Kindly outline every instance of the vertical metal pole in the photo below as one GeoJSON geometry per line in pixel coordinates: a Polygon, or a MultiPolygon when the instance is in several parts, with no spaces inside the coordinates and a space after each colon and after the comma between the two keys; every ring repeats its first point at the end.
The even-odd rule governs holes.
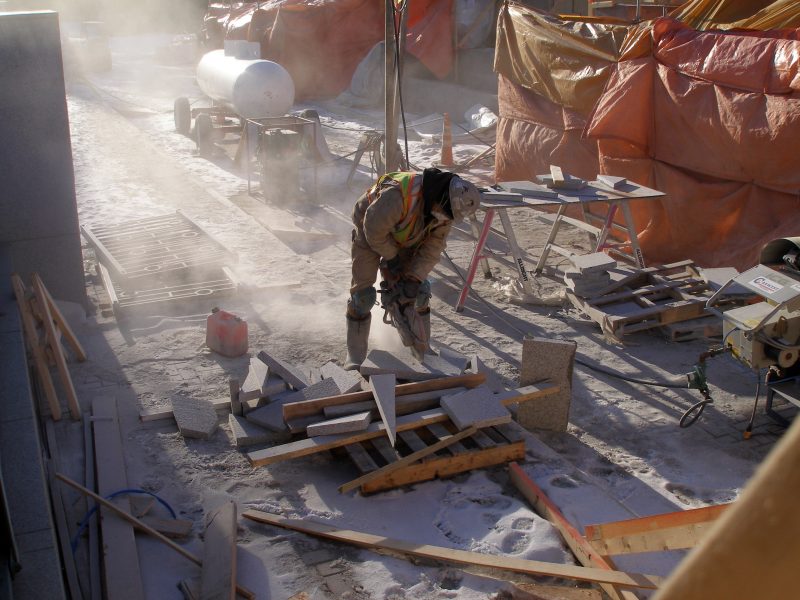
{"type": "Polygon", "coordinates": [[[397,144],[397,121],[395,115],[396,81],[395,60],[397,49],[395,45],[393,0],[385,0],[385,135],[385,150],[384,173],[395,169],[398,163],[396,148],[397,144]]]}

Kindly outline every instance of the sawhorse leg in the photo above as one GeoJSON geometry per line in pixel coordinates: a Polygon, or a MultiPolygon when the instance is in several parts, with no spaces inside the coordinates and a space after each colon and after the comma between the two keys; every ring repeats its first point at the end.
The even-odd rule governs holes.
{"type": "MultiPolygon", "coordinates": [[[[476,240],[481,236],[481,227],[474,213],[469,218],[470,226],[472,233],[476,240]]],[[[492,278],[492,273],[488,261],[484,255],[480,259],[480,265],[484,273],[485,278],[492,278]]]]}
{"type": "Polygon", "coordinates": [[[536,265],[535,270],[537,274],[541,273],[544,267],[545,262],[550,252],[552,243],[554,242],[564,214],[567,206],[566,204],[561,204],[554,219],[549,236],[542,250],[542,253],[539,258],[536,265]]]}
{"type": "Polygon", "coordinates": [[[606,242],[613,226],[614,219],[618,208],[618,203],[611,201],[605,219],[603,226],[598,234],[595,252],[601,252],[606,246],[606,242]]]}
{"type": "Polygon", "coordinates": [[[517,268],[521,283],[525,292],[532,297],[533,294],[530,279],[521,250],[518,244],[506,209],[498,209],[499,214],[504,231],[513,257],[517,268]]]}
{"type": "Polygon", "coordinates": [[[483,250],[487,239],[490,232],[495,212],[495,209],[487,209],[482,229],[475,245],[469,266],[466,280],[462,289],[455,307],[456,312],[462,312],[470,287],[473,281],[479,264],[483,256],[483,250]]]}
{"type": "Polygon", "coordinates": [[[629,204],[628,202],[622,202],[622,207],[625,223],[630,241],[632,252],[636,263],[639,268],[645,268],[645,263],[642,251],[638,242],[638,237],[629,204]]]}

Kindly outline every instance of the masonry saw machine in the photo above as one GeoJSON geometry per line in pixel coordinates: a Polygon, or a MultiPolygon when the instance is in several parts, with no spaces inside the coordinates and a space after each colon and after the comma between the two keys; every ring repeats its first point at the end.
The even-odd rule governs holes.
{"type": "Polygon", "coordinates": [[[767,369],[763,384],[767,392],[767,415],[785,425],[787,421],[772,410],[772,399],[775,394],[800,408],[800,237],[775,239],[764,246],[760,255],[759,264],[733,278],[721,287],[706,303],[707,310],[721,317],[723,325],[723,338],[721,347],[711,349],[702,355],[693,372],[688,375],[690,388],[700,389],[705,400],[695,405],[684,417],[693,412],[692,419],[682,426],[695,422],[705,405],[711,402],[705,375],[705,359],[728,351],[737,360],[757,373],[759,382],[750,421],[744,433],[745,439],[750,437],[762,383],[760,370],[767,369]],[[751,294],[752,302],[723,311],[729,299],[744,294],[751,294]]]}
{"type": "Polygon", "coordinates": [[[394,277],[385,266],[381,265],[381,274],[383,278],[380,284],[381,307],[384,311],[383,323],[390,325],[396,329],[404,346],[410,349],[413,356],[419,361],[423,361],[424,355],[430,351],[430,333],[424,319],[416,309],[415,299],[410,300],[405,297],[398,278],[394,277]]]}

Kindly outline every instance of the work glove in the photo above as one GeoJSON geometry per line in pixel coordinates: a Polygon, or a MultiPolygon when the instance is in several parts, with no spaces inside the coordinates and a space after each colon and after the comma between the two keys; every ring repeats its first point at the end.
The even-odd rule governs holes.
{"type": "Polygon", "coordinates": [[[384,280],[391,286],[397,283],[401,278],[402,274],[401,269],[402,271],[401,261],[399,255],[396,256],[388,260],[383,259],[380,263],[380,270],[384,280]]]}
{"type": "Polygon", "coordinates": [[[401,301],[406,302],[411,302],[415,301],[418,295],[421,283],[419,280],[413,277],[405,277],[401,280],[400,285],[402,292],[402,296],[401,301]]]}

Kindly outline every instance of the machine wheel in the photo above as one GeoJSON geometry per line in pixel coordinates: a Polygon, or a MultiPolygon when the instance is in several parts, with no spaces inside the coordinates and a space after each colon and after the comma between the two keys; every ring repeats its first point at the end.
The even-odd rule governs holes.
{"type": "Polygon", "coordinates": [[[189,99],[185,97],[179,97],[174,102],[174,116],[175,130],[182,135],[189,135],[191,128],[191,111],[189,99]]]}
{"type": "Polygon", "coordinates": [[[202,112],[195,120],[195,139],[200,156],[209,156],[212,154],[214,145],[214,129],[211,116],[202,112]]]}

